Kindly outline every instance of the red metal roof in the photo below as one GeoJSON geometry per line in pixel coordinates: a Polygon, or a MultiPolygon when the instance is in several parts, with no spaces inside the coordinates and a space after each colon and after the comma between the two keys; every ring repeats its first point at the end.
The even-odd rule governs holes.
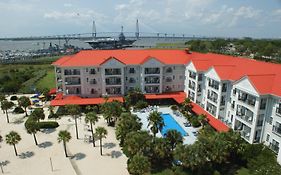
{"type": "Polygon", "coordinates": [[[154,58],[160,62],[166,64],[177,64],[181,65],[186,64],[192,61],[197,71],[206,71],[212,67],[213,67],[222,80],[228,80],[237,81],[244,77],[250,78],[257,91],[262,94],[273,94],[281,97],[281,64],[276,64],[258,61],[251,59],[242,58],[217,54],[209,53],[206,54],[194,52],[188,54],[186,50],[89,50],[87,51],[83,51],[71,56],[65,56],[53,63],[53,65],[61,67],[73,67],[94,66],[98,66],[113,57],[117,60],[127,65],[137,65],[142,64],[151,58],[154,58]],[[273,76],[266,76],[271,75],[273,76]]]}
{"type": "MultiPolygon", "coordinates": [[[[90,105],[101,104],[105,102],[106,102],[105,98],[82,98],[78,96],[67,96],[65,97],[61,96],[57,98],[56,98],[53,100],[52,100],[50,105],[53,106],[62,106],[71,104],[82,105],[90,105]]],[[[110,102],[114,100],[116,100],[121,102],[125,101],[123,99],[123,97],[109,97],[107,101],[110,102]]]]}
{"type": "Polygon", "coordinates": [[[145,98],[148,99],[174,99],[177,103],[181,103],[185,100],[186,96],[185,92],[172,92],[170,93],[154,94],[145,94],[145,98]]]}
{"type": "Polygon", "coordinates": [[[192,106],[193,106],[192,110],[197,114],[199,115],[201,114],[205,114],[207,116],[208,122],[213,128],[220,132],[227,132],[229,129],[229,127],[221,121],[218,119],[217,119],[213,116],[207,112],[200,106],[197,104],[192,102],[192,106]]]}
{"type": "Polygon", "coordinates": [[[56,94],[56,88],[54,88],[50,89],[51,90],[47,93],[50,95],[52,95],[56,94]]]}

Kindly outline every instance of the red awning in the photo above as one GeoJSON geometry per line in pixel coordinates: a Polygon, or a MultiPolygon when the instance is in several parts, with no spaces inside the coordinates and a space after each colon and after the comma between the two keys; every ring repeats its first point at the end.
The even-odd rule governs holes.
{"type": "Polygon", "coordinates": [[[185,100],[186,96],[187,95],[183,92],[174,92],[172,93],[153,94],[145,94],[145,98],[149,100],[150,99],[174,99],[177,103],[181,103],[185,100]]]}
{"type": "Polygon", "coordinates": [[[50,95],[52,95],[56,94],[56,88],[54,88],[50,89],[51,90],[47,93],[50,95]]]}
{"type": "Polygon", "coordinates": [[[193,108],[192,109],[195,113],[199,115],[201,114],[205,114],[207,117],[209,124],[215,129],[220,132],[227,132],[229,129],[229,127],[221,121],[217,119],[213,116],[211,115],[202,108],[202,107],[195,103],[192,103],[193,108]]]}
{"type": "MultiPolygon", "coordinates": [[[[52,100],[50,105],[53,106],[62,106],[71,104],[82,105],[90,105],[101,104],[105,102],[106,100],[103,98],[82,98],[78,96],[67,96],[65,97],[61,96],[58,98],[57,99],[58,95],[54,100],[52,100]]],[[[113,102],[111,101],[116,100],[121,102],[125,101],[123,99],[123,97],[109,97],[107,101],[109,102],[113,102]]]]}

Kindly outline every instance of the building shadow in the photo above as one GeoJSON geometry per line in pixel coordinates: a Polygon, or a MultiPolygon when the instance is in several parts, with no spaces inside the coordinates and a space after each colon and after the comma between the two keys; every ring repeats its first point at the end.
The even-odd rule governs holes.
{"type": "Polygon", "coordinates": [[[123,155],[122,154],[120,151],[117,151],[113,150],[115,151],[111,151],[111,158],[118,158],[123,155]]]}
{"type": "Polygon", "coordinates": [[[53,145],[53,143],[49,141],[46,141],[37,145],[39,146],[37,147],[41,148],[45,148],[49,147],[53,145]]]}
{"type": "Polygon", "coordinates": [[[24,159],[29,158],[33,156],[34,156],[34,152],[28,151],[25,152],[20,154],[19,157],[19,158],[24,159]]]}
{"type": "Polygon", "coordinates": [[[84,153],[77,153],[71,157],[71,159],[80,160],[84,159],[86,156],[84,153]]]}
{"type": "Polygon", "coordinates": [[[117,145],[116,144],[111,142],[109,143],[104,143],[103,147],[109,149],[113,148],[117,145]]]}

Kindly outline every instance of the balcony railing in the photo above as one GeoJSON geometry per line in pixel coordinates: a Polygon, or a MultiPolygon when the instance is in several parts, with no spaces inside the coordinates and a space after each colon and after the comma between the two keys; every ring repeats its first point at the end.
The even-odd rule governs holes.
{"type": "Polygon", "coordinates": [[[249,116],[244,113],[240,111],[236,111],[236,116],[237,116],[241,119],[245,121],[250,124],[252,124],[253,120],[253,116],[249,116]]]}
{"type": "Polygon", "coordinates": [[[105,75],[121,75],[121,69],[105,69],[105,75]]]}
{"type": "Polygon", "coordinates": [[[217,103],[217,99],[219,98],[212,96],[208,95],[207,98],[215,103],[217,103]]]}
{"type": "Polygon", "coordinates": [[[145,74],[160,74],[160,68],[145,68],[145,74]]]}
{"type": "Polygon", "coordinates": [[[64,71],[64,75],[80,75],[80,70],[75,70],[77,69],[73,70],[66,70],[64,71]]]}
{"type": "Polygon", "coordinates": [[[214,83],[209,82],[208,85],[208,86],[213,88],[217,90],[219,89],[219,85],[214,83]]]}
{"type": "Polygon", "coordinates": [[[272,132],[276,134],[281,136],[281,126],[279,126],[273,125],[272,132]]]}
{"type": "Polygon", "coordinates": [[[159,84],[160,82],[160,78],[158,77],[145,77],[145,84],[159,84]]]}
{"type": "Polygon", "coordinates": [[[250,132],[247,132],[243,130],[241,132],[240,130],[241,137],[242,137],[247,140],[251,139],[250,138],[250,132]]]}
{"type": "Polygon", "coordinates": [[[190,82],[188,86],[188,87],[193,90],[195,90],[195,85],[192,85],[190,82]]]}
{"type": "Polygon", "coordinates": [[[276,110],[276,114],[280,116],[281,116],[281,108],[279,107],[277,107],[276,110]]]}

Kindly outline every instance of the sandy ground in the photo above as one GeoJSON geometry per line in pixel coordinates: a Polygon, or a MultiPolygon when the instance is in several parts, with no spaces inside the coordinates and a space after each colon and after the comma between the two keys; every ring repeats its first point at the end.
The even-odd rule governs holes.
{"type": "MultiPolygon", "coordinates": [[[[103,175],[124,175],[128,174],[126,167],[127,158],[122,152],[116,139],[114,128],[105,126],[107,125],[102,116],[96,126],[104,126],[108,131],[108,135],[106,139],[103,139],[103,156],[100,155],[99,141],[96,141],[96,147],[92,147],[92,143],[86,143],[84,140],[85,135],[90,135],[91,133],[86,129],[83,116],[78,120],[79,136],[79,140],[76,139],[74,121],[71,117],[67,116],[63,117],[58,121],[60,125],[57,129],[53,130],[40,131],[36,134],[39,145],[37,147],[34,142],[33,136],[27,133],[24,126],[24,122],[26,119],[23,114],[12,114],[9,110],[10,124],[7,124],[6,119],[6,115],[0,110],[0,133],[3,137],[3,141],[0,145],[0,161],[3,166],[4,174],[17,175],[23,174],[34,175],[48,175],[52,174],[57,175],[88,175],[92,174],[103,175]],[[72,156],[68,158],[65,157],[62,143],[58,143],[57,138],[58,131],[67,129],[71,133],[72,137],[71,141],[67,145],[68,154],[72,156]],[[22,140],[16,145],[19,156],[15,156],[13,147],[5,143],[5,135],[12,130],[18,132],[21,136],[22,140]],[[51,161],[53,165],[53,171],[51,167],[51,161]]],[[[44,113],[49,114],[48,109],[46,108],[44,113]]]]}

